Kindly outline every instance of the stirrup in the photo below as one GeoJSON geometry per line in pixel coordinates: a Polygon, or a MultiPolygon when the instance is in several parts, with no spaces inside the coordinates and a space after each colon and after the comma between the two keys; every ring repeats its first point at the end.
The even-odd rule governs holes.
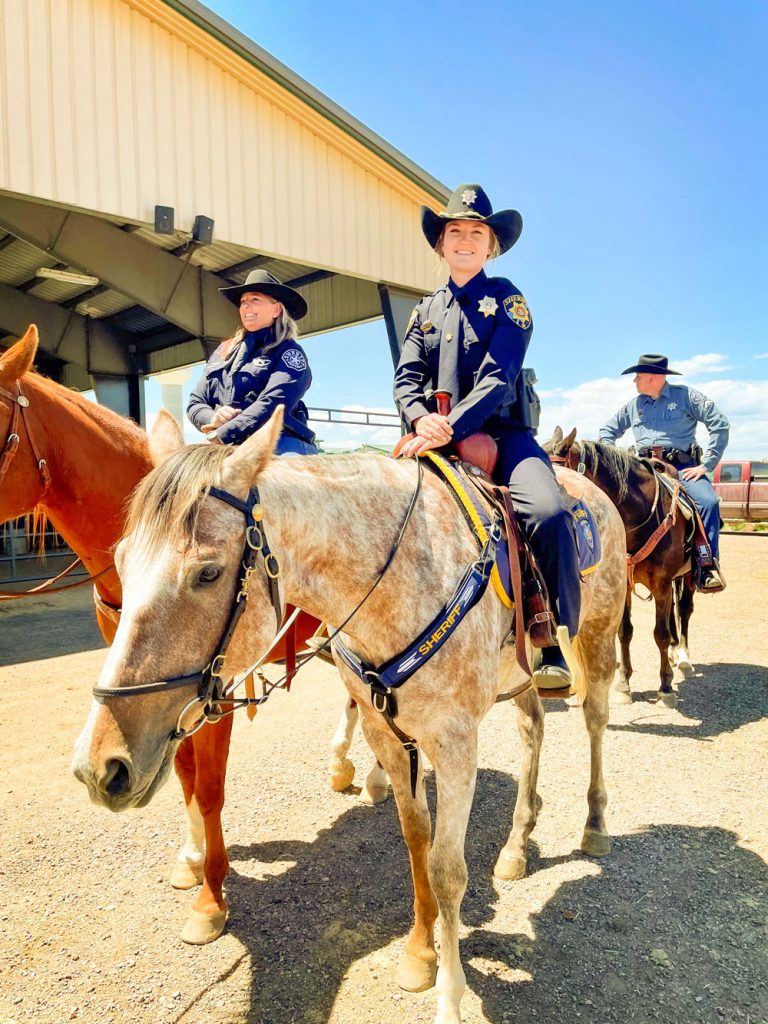
{"type": "Polygon", "coordinates": [[[714,566],[704,568],[700,567],[697,574],[696,587],[697,591],[701,593],[715,593],[722,592],[725,588],[727,584],[717,564],[712,565],[714,566]]]}

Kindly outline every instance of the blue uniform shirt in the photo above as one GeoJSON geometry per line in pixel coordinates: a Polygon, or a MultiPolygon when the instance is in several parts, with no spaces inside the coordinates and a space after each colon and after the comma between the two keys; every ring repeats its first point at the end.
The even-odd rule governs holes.
{"type": "Polygon", "coordinates": [[[709,441],[702,461],[706,470],[712,471],[721,459],[729,439],[729,421],[704,394],[685,385],[675,384],[666,381],[658,399],[645,395],[637,395],[600,429],[599,440],[613,445],[631,427],[638,448],[650,448],[657,445],[689,452],[695,441],[697,423],[703,422],[709,431],[709,441]]]}
{"type": "Polygon", "coordinates": [[[502,278],[488,278],[483,269],[461,288],[452,281],[418,303],[409,323],[394,380],[394,398],[409,427],[415,419],[436,409],[424,392],[428,390],[446,390],[452,394],[452,410],[449,417],[455,441],[459,441],[482,428],[505,410],[513,408],[516,398],[515,384],[532,334],[532,318],[524,298],[509,280],[502,278]]]}
{"type": "Polygon", "coordinates": [[[240,414],[217,429],[216,434],[224,444],[240,444],[268,420],[279,404],[285,406],[284,432],[300,438],[310,444],[314,442],[314,433],[307,427],[307,411],[301,399],[311,384],[312,376],[305,353],[296,340],[285,340],[264,355],[263,346],[273,338],[272,326],[256,332],[246,332],[237,346],[225,357],[219,348],[214,352],[189,400],[186,414],[198,430],[210,422],[217,407],[228,405],[241,410],[240,414]]]}

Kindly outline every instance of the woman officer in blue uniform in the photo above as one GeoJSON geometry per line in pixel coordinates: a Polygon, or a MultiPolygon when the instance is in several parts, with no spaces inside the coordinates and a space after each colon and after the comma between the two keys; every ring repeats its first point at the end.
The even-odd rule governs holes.
{"type": "MultiPolygon", "coordinates": [[[[516,385],[532,333],[532,317],[522,293],[508,279],[485,276],[485,261],[511,249],[523,229],[520,213],[509,209],[494,214],[488,196],[478,184],[461,185],[450,198],[446,211],[437,214],[422,206],[422,229],[431,247],[449,264],[449,283],[418,303],[412,315],[395,375],[394,396],[404,420],[416,436],[401,450],[403,455],[417,455],[482,430],[495,438],[499,452],[495,478],[510,487],[512,499],[543,573],[554,612],[572,637],[578,630],[580,606],[580,577],[572,521],[563,501],[547,456],[536,442],[517,401],[516,385]],[[428,392],[443,390],[452,395],[452,410],[448,416],[439,415],[428,392]]],[[[538,685],[556,689],[570,684],[570,674],[558,646],[543,649],[543,663],[533,676],[538,685]]]]}
{"type": "Polygon", "coordinates": [[[283,405],[285,409],[283,430],[275,454],[316,454],[315,434],[307,426],[307,410],[302,400],[313,379],[305,353],[297,341],[296,322],[307,313],[307,304],[300,294],[264,270],[253,270],[242,285],[219,289],[239,309],[242,328],[231,338],[221,344],[211,357],[188,403],[187,414],[193,425],[215,443],[240,444],[267,421],[278,405],[283,405]]]}

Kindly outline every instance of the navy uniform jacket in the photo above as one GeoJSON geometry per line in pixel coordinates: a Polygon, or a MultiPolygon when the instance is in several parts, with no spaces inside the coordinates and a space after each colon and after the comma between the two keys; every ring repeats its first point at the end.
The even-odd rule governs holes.
{"type": "Polygon", "coordinates": [[[240,414],[217,429],[216,434],[224,444],[240,444],[267,421],[279,404],[285,406],[284,432],[312,444],[316,435],[307,427],[307,411],[301,399],[311,384],[312,378],[305,352],[295,340],[285,340],[266,354],[262,354],[262,346],[272,339],[272,327],[255,332],[244,332],[242,340],[228,356],[222,356],[219,347],[211,357],[187,405],[187,415],[197,429],[210,422],[217,407],[227,405],[241,410],[240,414]]]}
{"type": "Polygon", "coordinates": [[[453,439],[458,441],[483,428],[494,434],[506,424],[514,426],[515,383],[521,368],[532,333],[532,318],[524,298],[513,284],[505,278],[489,278],[482,270],[461,288],[451,281],[416,306],[407,330],[395,376],[394,393],[395,400],[410,429],[417,418],[435,410],[435,403],[424,394],[429,390],[447,390],[452,396],[449,420],[453,428],[453,439]]]}
{"type": "Polygon", "coordinates": [[[666,383],[656,401],[647,395],[637,395],[600,429],[599,440],[612,444],[631,428],[638,448],[650,448],[659,444],[665,448],[689,452],[695,441],[697,423],[703,422],[709,431],[709,441],[702,461],[706,470],[712,471],[721,459],[729,438],[729,421],[704,394],[685,385],[666,383]]]}

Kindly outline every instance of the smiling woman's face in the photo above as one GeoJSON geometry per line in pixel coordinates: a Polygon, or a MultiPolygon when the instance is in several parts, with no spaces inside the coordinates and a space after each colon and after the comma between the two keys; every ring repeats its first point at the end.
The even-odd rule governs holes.
{"type": "Polygon", "coordinates": [[[282,305],[271,297],[262,293],[254,292],[246,292],[241,295],[239,308],[242,325],[248,331],[257,331],[270,325],[282,310],[282,305]]]}
{"type": "Polygon", "coordinates": [[[491,231],[487,224],[473,220],[455,220],[448,223],[442,233],[440,244],[443,256],[448,264],[454,281],[461,277],[465,282],[475,276],[482,268],[491,253],[492,243],[491,231]]]}

